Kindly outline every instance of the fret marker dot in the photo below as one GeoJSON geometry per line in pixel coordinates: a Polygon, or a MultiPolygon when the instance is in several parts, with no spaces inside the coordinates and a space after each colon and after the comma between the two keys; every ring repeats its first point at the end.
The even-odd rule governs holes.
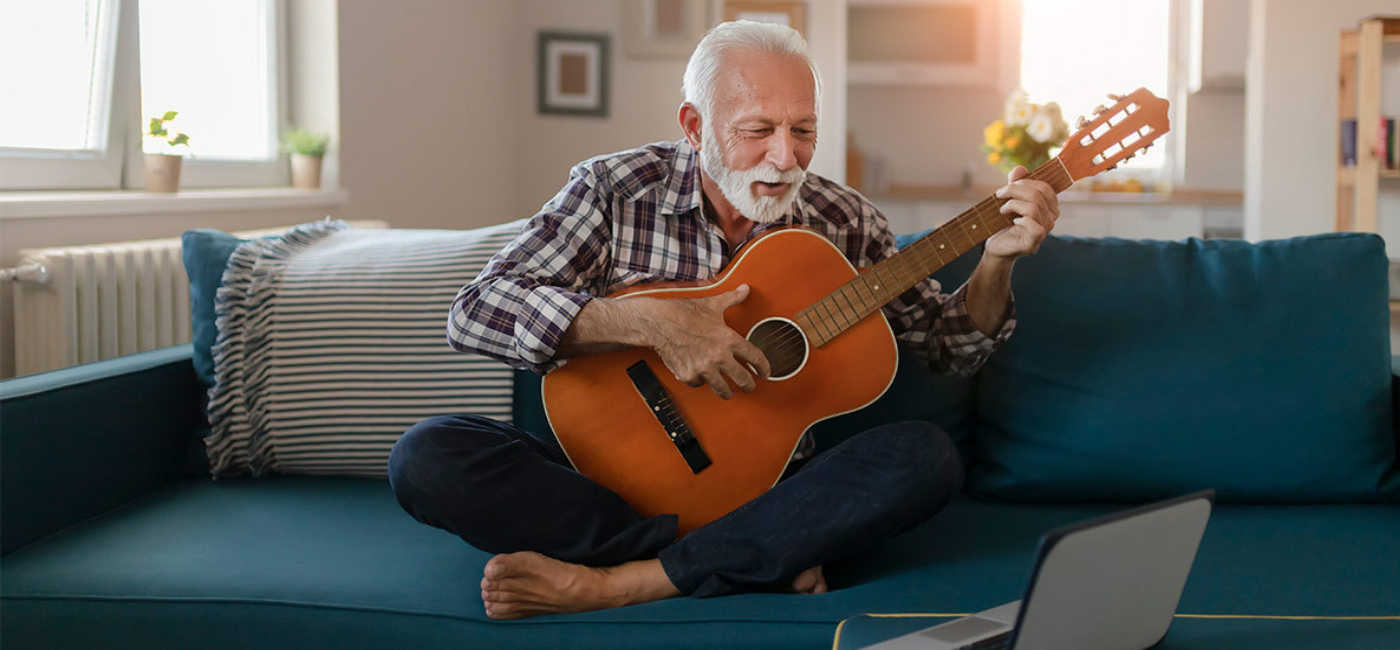
{"type": "Polygon", "coordinates": [[[946,246],[942,244],[940,244],[939,249],[941,250],[945,248],[946,246]]]}
{"type": "Polygon", "coordinates": [[[877,284],[873,286],[873,289],[878,291],[880,288],[881,287],[877,284]]]}
{"type": "Polygon", "coordinates": [[[971,226],[971,229],[975,230],[977,228],[977,224],[976,226],[975,224],[971,226]]]}

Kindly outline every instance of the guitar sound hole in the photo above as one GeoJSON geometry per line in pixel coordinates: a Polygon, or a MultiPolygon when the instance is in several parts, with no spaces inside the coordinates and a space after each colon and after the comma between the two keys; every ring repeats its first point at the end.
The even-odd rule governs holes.
{"type": "Polygon", "coordinates": [[[762,351],[770,364],[771,370],[769,379],[775,381],[786,379],[796,374],[806,363],[808,351],[808,343],[805,335],[797,325],[790,320],[774,317],[760,322],[753,327],[747,338],[762,351]]]}

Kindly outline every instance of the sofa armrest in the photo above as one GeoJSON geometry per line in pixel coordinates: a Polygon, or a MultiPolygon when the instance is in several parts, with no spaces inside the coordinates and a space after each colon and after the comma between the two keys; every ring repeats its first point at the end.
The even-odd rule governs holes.
{"type": "Polygon", "coordinates": [[[199,392],[191,360],[191,345],[167,348],[0,382],[0,555],[122,504],[175,478],[201,418],[199,392]]]}

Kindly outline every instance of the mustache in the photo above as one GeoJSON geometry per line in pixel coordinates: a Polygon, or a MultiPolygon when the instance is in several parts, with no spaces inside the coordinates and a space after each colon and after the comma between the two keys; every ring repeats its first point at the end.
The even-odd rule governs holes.
{"type": "Polygon", "coordinates": [[[753,182],[778,183],[799,183],[805,179],[805,171],[799,167],[783,171],[771,165],[762,165],[746,170],[730,170],[730,172],[743,180],[746,185],[753,182]]]}

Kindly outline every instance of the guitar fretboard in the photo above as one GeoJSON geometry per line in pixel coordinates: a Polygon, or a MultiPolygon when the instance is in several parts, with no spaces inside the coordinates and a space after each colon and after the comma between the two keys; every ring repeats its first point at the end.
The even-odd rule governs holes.
{"type": "MultiPolygon", "coordinates": [[[[985,199],[894,255],[869,268],[841,287],[799,312],[793,319],[809,337],[811,346],[820,347],[958,257],[974,248],[1012,223],[1012,218],[999,211],[1007,201],[994,196],[985,199]]],[[[1029,179],[1047,182],[1058,194],[1072,185],[1073,179],[1057,156],[1030,173],[1029,179]]]]}

